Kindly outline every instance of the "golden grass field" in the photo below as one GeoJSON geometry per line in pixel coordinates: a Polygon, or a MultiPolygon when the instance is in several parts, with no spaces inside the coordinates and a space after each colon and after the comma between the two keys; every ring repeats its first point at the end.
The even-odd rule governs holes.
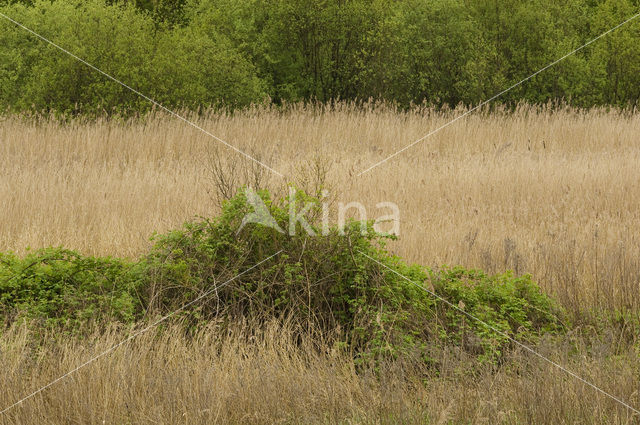
{"type": "MultiPolygon", "coordinates": [[[[190,116],[197,124],[284,174],[284,179],[265,171],[263,183],[277,192],[291,182],[312,186],[314,163],[328,167],[327,184],[335,201],[361,201],[375,219],[377,202],[396,202],[401,212],[400,238],[390,248],[410,261],[432,266],[457,264],[498,272],[529,273],[571,312],[627,310],[640,319],[640,115],[616,110],[520,107],[514,112],[473,113],[360,177],[358,173],[448,121],[465,110],[439,111],[418,107],[406,113],[387,106],[292,106],[282,110],[258,107],[231,115],[213,112],[190,116]]],[[[171,331],[146,334],[14,409],[0,423],[151,423],[589,423],[634,424],[640,417],[572,377],[524,352],[515,351],[513,363],[468,373],[460,353],[443,353],[443,373],[438,377],[409,364],[389,364],[382,368],[379,379],[356,371],[349,358],[291,344],[284,325],[260,325],[253,333],[245,323],[235,333],[221,335],[214,325],[190,341],[171,331]]],[[[58,121],[11,116],[0,118],[0,251],[24,252],[29,247],[62,246],[90,254],[136,257],[148,251],[152,232],[163,232],[197,216],[214,216],[218,208],[213,164],[220,160],[240,175],[255,166],[206,135],[176,119],[159,114],[136,120],[58,121]]],[[[68,338],[40,348],[29,346],[26,329],[15,326],[0,336],[0,389],[0,409],[127,336],[123,330],[102,330],[87,340],[68,338]]],[[[639,409],[640,405],[640,355],[638,341],[619,341],[624,330],[612,329],[610,335],[598,335],[588,342],[570,334],[560,342],[544,342],[537,349],[639,409]]]]}
{"type": "MultiPolygon", "coordinates": [[[[636,424],[639,417],[617,403],[532,355],[516,350],[505,366],[471,370],[464,357],[455,349],[441,354],[442,366],[438,374],[407,362],[388,363],[375,370],[356,371],[352,359],[343,353],[318,351],[318,340],[292,343],[290,327],[275,323],[242,323],[223,333],[214,323],[189,339],[178,325],[161,331],[145,333],[16,407],[0,418],[2,424],[379,424],[636,424]]],[[[28,331],[23,327],[13,327],[1,336],[0,406],[16,402],[17,394],[25,395],[50,382],[126,338],[127,333],[111,327],[99,329],[87,339],[66,338],[39,348],[30,347],[28,331]]],[[[612,357],[611,352],[601,351],[582,357],[571,356],[569,346],[553,346],[542,344],[537,349],[609,392],[636,406],[640,403],[638,384],[640,365],[631,359],[639,353],[624,352],[612,357]]]]}
{"type": "MultiPolygon", "coordinates": [[[[532,274],[540,284],[566,302],[595,307],[640,307],[640,115],[611,111],[521,107],[514,113],[472,114],[358,178],[357,174],[463,111],[436,112],[423,107],[404,114],[389,107],[357,108],[341,103],[331,107],[291,106],[286,112],[262,107],[231,115],[211,113],[192,119],[199,125],[286,175],[284,179],[265,170],[266,185],[276,189],[289,182],[301,182],[307,164],[320,160],[330,165],[328,184],[337,201],[365,203],[371,219],[384,212],[374,205],[383,201],[397,202],[401,215],[400,239],[392,248],[411,261],[428,265],[459,264],[495,272],[507,269],[532,274]]],[[[201,132],[176,119],[160,115],[131,123],[103,120],[62,124],[47,120],[36,123],[15,117],[3,118],[0,130],[0,250],[25,251],[26,247],[63,246],[89,254],[135,257],[147,251],[151,234],[173,228],[198,215],[211,216],[218,210],[210,168],[214,157],[232,161],[238,170],[256,165],[201,132]]]]}

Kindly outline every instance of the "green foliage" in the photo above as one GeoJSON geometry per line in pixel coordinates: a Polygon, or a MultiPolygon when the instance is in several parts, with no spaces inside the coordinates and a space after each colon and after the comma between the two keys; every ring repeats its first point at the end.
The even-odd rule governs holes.
{"type": "MultiPolygon", "coordinates": [[[[143,100],[125,88],[113,82],[72,57],[61,52],[12,24],[4,23],[0,38],[3,46],[2,54],[10,57],[0,62],[0,84],[3,88],[0,100],[0,106],[17,110],[53,111],[66,113],[111,111],[115,107],[144,108],[143,100]]],[[[138,15],[133,8],[107,7],[96,1],[76,5],[70,2],[57,2],[37,1],[32,8],[17,6],[4,9],[5,13],[91,64],[141,90],[148,90],[149,56],[153,48],[152,37],[153,22],[148,18],[138,15]]]]}
{"type": "MultiPolygon", "coordinates": [[[[14,5],[2,8],[4,13],[82,59],[144,94],[171,106],[192,108],[223,103],[233,106],[242,106],[259,101],[265,96],[251,64],[221,38],[217,39],[202,36],[193,29],[176,28],[171,30],[161,23],[155,24],[150,16],[139,12],[133,6],[115,5],[108,6],[99,0],[79,1],[55,1],[37,0],[32,7],[14,5]]],[[[13,24],[3,20],[0,40],[0,108],[17,111],[30,110],[71,114],[123,113],[149,110],[151,103],[81,62],[46,43],[13,24]]]]}
{"type": "Polygon", "coordinates": [[[42,322],[45,326],[60,326],[64,328],[76,328],[90,321],[111,320],[130,322],[140,318],[141,310],[136,292],[141,281],[138,266],[118,259],[84,257],[75,252],[59,248],[49,248],[32,253],[23,258],[19,258],[11,254],[0,254],[0,315],[7,320],[18,318],[26,318],[42,322]]]}
{"type": "Polygon", "coordinates": [[[195,110],[203,106],[224,107],[242,107],[262,100],[266,95],[266,86],[257,76],[253,65],[238,52],[223,34],[207,34],[195,27],[185,27],[176,29],[158,36],[156,50],[153,60],[154,73],[151,77],[149,91],[157,101],[163,104],[183,107],[195,110]]]}
{"type": "Polygon", "coordinates": [[[407,0],[400,4],[390,21],[393,48],[389,53],[387,69],[389,85],[384,95],[404,104],[426,100],[431,103],[455,105],[460,102],[470,103],[479,101],[483,92],[484,81],[479,80],[486,78],[486,65],[481,62],[491,56],[491,52],[484,41],[481,31],[470,15],[469,9],[461,0],[407,0]]]}
{"type": "MultiPolygon", "coordinates": [[[[640,28],[636,22],[628,31],[616,31],[593,48],[593,53],[590,59],[590,70],[594,83],[594,97],[598,103],[605,104],[624,105],[629,103],[636,107],[640,98],[640,49],[638,48],[640,35],[640,28]]],[[[603,32],[625,20],[631,15],[638,13],[638,6],[623,0],[607,0],[600,3],[597,8],[593,24],[594,31],[603,32]]]]}
{"type": "Polygon", "coordinates": [[[316,202],[309,215],[315,235],[311,236],[298,225],[293,234],[256,224],[241,225],[244,216],[252,210],[243,191],[225,203],[220,217],[187,223],[183,228],[156,237],[151,252],[135,264],[110,258],[90,258],[62,249],[47,249],[20,258],[7,254],[0,256],[0,314],[7,320],[23,317],[39,320],[47,326],[78,327],[91,320],[115,320],[125,323],[169,314],[186,306],[177,316],[188,326],[198,326],[215,318],[230,321],[248,318],[289,320],[300,332],[321,332],[324,337],[349,348],[360,361],[410,354],[427,358],[433,348],[454,344],[484,360],[496,361],[512,345],[508,337],[533,343],[542,333],[559,331],[558,309],[528,276],[514,277],[509,273],[490,277],[480,271],[455,268],[433,271],[417,265],[408,265],[385,249],[386,237],[375,233],[371,223],[350,222],[344,229],[332,228],[324,232],[315,220],[320,210],[319,202],[299,191],[292,199],[271,200],[267,192],[260,192],[265,204],[280,227],[289,230],[289,212],[293,204],[316,202]],[[273,259],[263,262],[267,257],[279,252],[273,259]]]}
{"type": "Polygon", "coordinates": [[[489,276],[478,270],[466,270],[459,267],[444,269],[438,272],[431,272],[431,280],[435,293],[447,300],[450,304],[440,303],[439,307],[446,318],[442,324],[443,335],[447,341],[460,345],[467,350],[491,357],[499,356],[503,349],[513,345],[507,336],[522,342],[526,341],[535,342],[542,333],[554,333],[560,329],[560,323],[558,317],[560,310],[549,297],[543,294],[535,283],[531,280],[531,276],[514,277],[511,272],[493,276],[489,276]],[[450,303],[468,314],[464,315],[457,309],[453,308],[450,303]]]}
{"type": "MultiPolygon", "coordinates": [[[[549,0],[484,0],[470,3],[462,0],[323,0],[38,0],[0,1],[0,11],[127,84],[171,107],[241,107],[270,98],[275,102],[306,100],[350,100],[383,99],[403,106],[425,102],[436,105],[478,104],[638,13],[638,0],[572,0],[564,2],[549,0]]],[[[149,110],[150,103],[123,87],[2,18],[0,28],[0,110],[70,113],[129,113],[149,110]]],[[[505,94],[500,100],[513,104],[522,101],[544,103],[561,99],[581,107],[600,105],[636,106],[640,95],[639,67],[640,18],[624,26],[505,94]]]]}

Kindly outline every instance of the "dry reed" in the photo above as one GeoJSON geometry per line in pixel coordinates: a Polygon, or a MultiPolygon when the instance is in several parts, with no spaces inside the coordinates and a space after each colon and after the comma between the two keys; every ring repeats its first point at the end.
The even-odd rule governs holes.
{"type": "MultiPolygon", "coordinates": [[[[428,265],[459,264],[495,272],[507,269],[530,274],[565,303],[583,308],[640,308],[640,232],[640,115],[598,108],[589,111],[522,106],[512,113],[501,110],[469,116],[360,177],[356,174],[462,112],[417,108],[405,113],[388,106],[365,105],[361,108],[339,103],[329,107],[293,105],[284,111],[271,108],[256,108],[231,115],[211,112],[193,118],[198,124],[286,174],[286,180],[270,174],[270,186],[296,181],[301,164],[319,156],[331,162],[330,182],[338,200],[363,202],[371,218],[382,213],[374,205],[385,200],[397,203],[401,211],[401,238],[392,248],[410,260],[428,265]]],[[[249,163],[202,133],[174,119],[159,115],[135,121],[99,120],[95,122],[74,121],[64,124],[46,119],[35,121],[13,116],[2,118],[0,130],[0,250],[23,252],[28,247],[63,246],[91,254],[135,257],[148,250],[150,233],[170,229],[197,215],[211,216],[217,211],[210,171],[211,156],[217,153],[248,168],[249,163]]]]}
{"type": "MultiPolygon", "coordinates": [[[[622,406],[538,359],[516,351],[503,366],[479,368],[470,374],[467,362],[455,350],[441,353],[439,374],[402,362],[384,364],[378,369],[356,370],[352,361],[346,354],[312,343],[293,341],[289,328],[280,324],[242,323],[223,333],[213,324],[188,338],[180,326],[170,326],[162,331],[146,333],[1,415],[0,424],[209,424],[213,423],[290,424],[362,424],[529,423],[632,424],[639,419],[622,406]]],[[[16,325],[0,336],[0,407],[5,407],[79,365],[125,338],[126,332],[113,328],[97,330],[88,338],[52,337],[44,346],[31,346],[28,327],[16,325]]],[[[539,348],[544,354],[565,363],[606,391],[616,394],[636,406],[640,403],[639,362],[623,361],[604,352],[583,357],[567,355],[573,346],[542,344],[539,348]]]]}
{"type": "MultiPolygon", "coordinates": [[[[198,124],[288,175],[284,181],[270,175],[266,184],[280,191],[284,182],[300,181],[306,161],[319,157],[332,163],[328,181],[337,200],[362,202],[374,218],[378,201],[395,201],[401,209],[401,237],[391,248],[410,260],[429,265],[458,264],[495,271],[528,272],[572,310],[622,308],[640,311],[640,132],[640,116],[613,110],[580,110],[522,107],[512,113],[500,110],[469,116],[361,177],[356,174],[461,112],[416,108],[406,113],[387,106],[337,104],[330,107],[292,105],[285,111],[261,107],[231,115],[212,113],[192,117],[198,124]]],[[[285,325],[238,324],[236,332],[222,333],[214,324],[189,339],[177,327],[145,334],[0,417],[0,423],[165,423],[592,423],[629,424],[639,421],[629,411],[541,360],[516,351],[504,365],[472,371],[455,348],[440,353],[438,374],[403,362],[357,373],[352,359],[329,348],[291,342],[285,325]]],[[[174,119],[159,115],[128,122],[110,120],[58,122],[48,119],[0,118],[0,250],[23,251],[58,244],[90,254],[136,257],[147,251],[151,232],[168,230],[195,216],[216,214],[215,183],[210,171],[213,156],[222,154],[223,161],[239,161],[232,151],[216,148],[215,141],[174,119]]],[[[125,330],[103,329],[84,339],[53,336],[42,346],[33,346],[27,328],[16,325],[0,334],[0,407],[6,406],[124,338],[125,330]]],[[[614,329],[587,342],[577,333],[537,347],[540,351],[635,406],[640,406],[638,341],[621,342],[623,331],[614,329]]]]}

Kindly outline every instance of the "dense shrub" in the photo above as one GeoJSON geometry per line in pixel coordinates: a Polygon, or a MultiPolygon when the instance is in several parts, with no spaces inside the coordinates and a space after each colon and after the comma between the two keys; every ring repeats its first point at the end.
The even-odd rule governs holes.
{"type": "Polygon", "coordinates": [[[85,257],[75,252],[59,248],[51,248],[37,251],[21,258],[11,254],[0,254],[0,314],[6,321],[21,318],[35,319],[44,325],[71,329],[79,327],[90,321],[113,320],[128,322],[141,318],[141,309],[137,292],[141,280],[138,265],[114,258],[99,258],[85,257]]]}
{"type": "MultiPolygon", "coordinates": [[[[215,39],[201,36],[196,30],[176,28],[173,32],[163,25],[157,26],[149,15],[139,13],[133,6],[106,5],[99,0],[92,0],[79,2],[38,0],[30,7],[15,5],[2,8],[3,12],[75,55],[144,94],[172,106],[196,108],[223,103],[233,106],[242,106],[259,101],[266,95],[250,64],[221,37],[215,39]]],[[[3,19],[0,37],[0,109],[50,111],[64,114],[145,111],[152,106],[150,102],[77,60],[3,19]]]]}
{"type": "MultiPolygon", "coordinates": [[[[172,107],[230,106],[241,107],[271,97],[272,101],[382,99],[404,105],[425,102],[438,105],[476,104],[517,82],[637,13],[638,0],[569,1],[535,0],[484,0],[470,3],[460,0],[405,0],[390,2],[379,0],[179,0],[121,0],[0,0],[0,11],[136,89],[172,107]]],[[[51,110],[64,113],[133,112],[148,110],[150,103],[6,20],[0,18],[0,110],[51,110]]],[[[526,102],[541,103],[562,99],[578,106],[603,105],[636,106],[640,97],[637,46],[640,41],[640,19],[635,20],[502,96],[501,100],[508,103],[526,102]]]]}
{"type": "MultiPolygon", "coordinates": [[[[110,259],[85,258],[73,252],[57,249],[42,251],[22,259],[9,255],[3,256],[0,265],[0,311],[8,318],[24,315],[41,320],[48,325],[77,326],[85,321],[97,319],[132,322],[144,316],[153,317],[167,314],[202,296],[208,295],[177,315],[186,325],[196,327],[212,319],[237,320],[247,318],[288,320],[301,332],[318,332],[349,348],[361,359],[404,353],[416,353],[424,357],[434,347],[455,344],[486,359],[497,359],[511,344],[505,334],[526,341],[535,340],[542,332],[555,332],[558,328],[557,309],[528,276],[514,278],[510,273],[491,277],[479,271],[454,268],[435,271],[423,267],[407,265],[384,248],[385,237],[375,233],[370,223],[362,230],[361,223],[352,222],[342,232],[334,228],[324,235],[315,224],[316,236],[310,236],[299,227],[294,235],[252,223],[240,228],[243,217],[251,210],[242,191],[237,196],[226,202],[220,217],[187,223],[183,228],[156,237],[153,250],[136,264],[110,259]],[[432,295],[425,288],[486,323],[489,327],[461,313],[432,295]],[[254,267],[267,257],[280,251],[275,257],[254,267]]],[[[289,200],[271,200],[265,191],[262,196],[276,222],[284,229],[288,229],[289,200]]],[[[314,200],[299,192],[295,202],[314,200]]]]}

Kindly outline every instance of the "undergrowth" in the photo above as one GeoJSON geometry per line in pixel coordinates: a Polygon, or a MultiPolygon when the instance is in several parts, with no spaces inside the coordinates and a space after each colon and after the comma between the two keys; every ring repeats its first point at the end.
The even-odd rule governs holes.
{"type": "MultiPolygon", "coordinates": [[[[498,362],[513,345],[510,338],[534,344],[544,333],[556,333],[562,329],[562,310],[527,275],[518,277],[509,272],[491,276],[479,270],[469,270],[459,267],[443,267],[437,270],[407,263],[390,253],[384,243],[391,237],[375,233],[372,223],[351,222],[344,229],[332,228],[323,235],[318,224],[310,217],[315,237],[297,227],[294,235],[256,224],[241,225],[243,217],[252,210],[242,189],[236,196],[225,202],[220,216],[187,222],[182,228],[153,237],[153,246],[147,255],[135,262],[112,258],[86,257],[63,248],[49,248],[31,253],[22,258],[9,253],[0,255],[0,315],[7,324],[26,318],[36,325],[80,334],[88,322],[114,321],[131,325],[165,315],[207,294],[171,319],[184,323],[187,331],[196,329],[214,319],[228,323],[247,318],[288,320],[299,333],[319,332],[335,346],[350,351],[359,362],[408,355],[430,362],[430,349],[452,344],[483,361],[498,362]],[[278,255],[254,267],[263,260],[280,251],[278,255]]],[[[280,228],[288,229],[290,199],[272,199],[267,191],[259,194],[280,228]]],[[[314,200],[300,191],[297,196],[307,201],[314,200]]]]}

